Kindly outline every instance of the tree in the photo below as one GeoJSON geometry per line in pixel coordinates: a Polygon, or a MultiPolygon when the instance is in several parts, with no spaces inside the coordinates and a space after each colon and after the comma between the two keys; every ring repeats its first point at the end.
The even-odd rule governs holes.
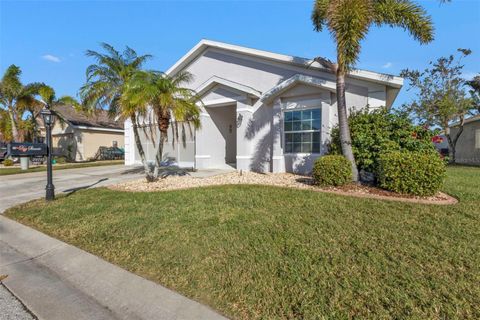
{"type": "Polygon", "coordinates": [[[429,126],[437,126],[443,129],[449,145],[450,161],[455,163],[456,145],[463,131],[465,117],[475,109],[474,99],[468,96],[465,87],[466,82],[462,77],[463,66],[461,60],[472,52],[467,49],[458,49],[460,56],[458,58],[453,55],[446,57],[441,57],[434,62],[430,62],[430,66],[423,71],[405,69],[401,72],[401,76],[409,80],[410,88],[407,90],[416,89],[416,98],[409,104],[402,106],[406,111],[411,113],[417,120],[424,123],[429,126]],[[452,133],[451,126],[457,127],[452,133]]]}
{"type": "Polygon", "coordinates": [[[470,94],[476,106],[477,111],[480,113],[480,74],[465,83],[470,87],[470,94]]]}
{"type": "Polygon", "coordinates": [[[109,44],[103,43],[101,45],[106,52],[105,54],[90,50],[86,51],[86,55],[95,59],[96,63],[89,66],[86,71],[87,80],[80,90],[80,94],[82,101],[82,105],[89,110],[101,109],[107,106],[109,113],[113,116],[119,116],[120,119],[131,119],[136,146],[143,164],[147,181],[151,181],[155,180],[147,163],[144,150],[141,142],[138,130],[139,123],[138,118],[146,114],[146,108],[143,106],[137,106],[126,98],[124,94],[127,86],[133,76],[151,56],[147,55],[138,56],[134,50],[128,47],[121,53],[116,50],[109,44]]]}
{"type": "Polygon", "coordinates": [[[13,139],[11,129],[11,124],[10,117],[8,111],[4,110],[5,109],[0,109],[0,142],[5,142],[14,140],[13,139]]]}
{"type": "Polygon", "coordinates": [[[433,26],[430,18],[422,7],[408,0],[316,0],[314,6],[311,18],[316,31],[320,32],[326,27],[332,36],[336,44],[337,62],[331,65],[331,71],[336,74],[336,93],[340,135],[342,152],[352,164],[352,175],[354,181],[358,181],[358,173],[352,148],[350,132],[348,125],[345,95],[345,77],[353,68],[358,60],[361,49],[361,41],[364,40],[371,26],[380,26],[385,25],[402,28],[407,31],[422,44],[427,43],[433,40],[433,26]]]}
{"type": "Polygon", "coordinates": [[[193,125],[195,129],[200,127],[200,110],[197,104],[200,101],[197,96],[195,91],[182,86],[192,81],[192,75],[187,72],[182,72],[172,77],[157,71],[140,71],[135,74],[127,87],[124,97],[129,102],[142,107],[144,109],[150,107],[154,115],[160,134],[157,147],[156,163],[153,175],[155,179],[158,178],[159,170],[162,166],[164,145],[168,138],[168,130],[172,122],[173,126],[173,141],[178,140],[179,134],[178,125],[180,122],[183,134],[187,128],[191,130],[190,125],[193,125]]]}
{"type": "Polygon", "coordinates": [[[53,88],[47,85],[42,85],[38,91],[38,95],[41,97],[41,102],[46,108],[55,111],[56,106],[61,106],[65,105],[74,107],[78,110],[81,106],[79,102],[74,98],[70,96],[63,96],[57,99],[55,92],[53,88]]]}
{"type": "Polygon", "coordinates": [[[15,141],[20,141],[21,139],[19,132],[19,127],[22,121],[22,117],[25,110],[29,108],[34,108],[34,106],[38,104],[38,100],[35,99],[35,95],[38,93],[38,89],[43,85],[39,83],[34,83],[26,85],[23,85],[20,79],[21,69],[15,65],[10,65],[6,71],[0,82],[0,105],[2,105],[3,109],[7,111],[10,121],[9,129],[11,132],[11,138],[15,141]]]}

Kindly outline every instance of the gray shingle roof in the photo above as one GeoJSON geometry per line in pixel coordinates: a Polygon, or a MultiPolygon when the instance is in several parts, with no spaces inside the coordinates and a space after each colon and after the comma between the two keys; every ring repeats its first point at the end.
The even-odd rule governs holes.
{"type": "Polygon", "coordinates": [[[91,115],[81,112],[76,111],[72,106],[58,106],[53,109],[60,117],[67,121],[76,126],[97,127],[113,129],[124,129],[124,125],[123,121],[116,121],[110,117],[107,111],[103,110],[98,111],[91,115]]]}

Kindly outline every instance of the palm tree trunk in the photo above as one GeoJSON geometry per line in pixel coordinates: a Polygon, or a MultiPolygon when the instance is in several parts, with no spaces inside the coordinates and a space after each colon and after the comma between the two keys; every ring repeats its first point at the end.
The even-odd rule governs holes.
{"type": "Polygon", "coordinates": [[[337,105],[337,109],[339,125],[341,147],[343,155],[351,162],[352,170],[352,179],[354,182],[358,182],[358,170],[356,165],[354,156],[352,148],[351,136],[348,121],[346,104],[345,93],[345,73],[339,67],[337,70],[336,85],[337,105]]]}
{"type": "Polygon", "coordinates": [[[131,117],[132,125],[136,146],[138,150],[144,169],[147,182],[151,182],[155,180],[156,179],[152,174],[148,164],[146,160],[145,153],[139,136],[137,122],[136,115],[132,113],[131,117]]]}
{"type": "Polygon", "coordinates": [[[170,118],[169,114],[164,114],[166,115],[158,115],[157,119],[159,131],[160,133],[160,138],[158,139],[158,143],[156,159],[156,164],[154,172],[154,176],[158,178],[158,176],[160,169],[162,165],[161,163],[163,159],[163,153],[164,145],[168,138],[168,130],[170,123],[170,118]]]}
{"type": "Polygon", "coordinates": [[[160,137],[158,140],[157,152],[156,159],[156,163],[154,171],[154,175],[157,179],[158,178],[161,166],[163,165],[161,163],[163,159],[163,151],[164,145],[167,140],[167,132],[160,132],[160,137]]]}
{"type": "Polygon", "coordinates": [[[11,122],[11,126],[12,136],[14,142],[19,142],[19,134],[17,126],[15,114],[12,108],[9,108],[8,112],[10,117],[11,122]]]}

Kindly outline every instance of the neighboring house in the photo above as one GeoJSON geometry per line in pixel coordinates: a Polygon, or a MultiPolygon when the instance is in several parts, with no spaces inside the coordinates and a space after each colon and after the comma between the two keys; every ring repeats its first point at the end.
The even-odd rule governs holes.
{"type": "MultiPolygon", "coordinates": [[[[331,129],[337,124],[336,88],[335,75],[320,63],[305,59],[206,40],[202,40],[166,72],[171,76],[181,71],[187,71],[194,75],[194,81],[188,85],[202,97],[201,127],[193,136],[185,133],[186,143],[168,144],[167,157],[183,166],[192,166],[196,168],[224,168],[233,167],[239,169],[266,172],[290,172],[307,173],[311,171],[313,160],[327,152],[331,129]]],[[[348,108],[391,106],[403,84],[403,78],[362,70],[354,70],[346,78],[346,99],[348,108]]],[[[148,119],[142,119],[141,139],[146,151],[148,160],[153,161],[155,157],[155,147],[158,132],[148,119]],[[147,139],[153,131],[154,141],[147,139]]],[[[140,159],[136,150],[131,121],[126,121],[125,126],[125,164],[139,163],[140,159]]]]}
{"type": "MultiPolygon", "coordinates": [[[[79,161],[86,161],[94,158],[100,147],[110,147],[115,146],[120,148],[124,148],[124,135],[123,122],[116,121],[110,118],[105,110],[92,115],[88,115],[78,112],[72,106],[57,106],[54,110],[58,116],[52,129],[52,141],[54,149],[54,153],[58,155],[63,155],[72,160],[79,161]]],[[[45,130],[42,119],[39,121],[41,136],[45,138],[45,130]]]]}
{"type": "MultiPolygon", "coordinates": [[[[463,164],[480,165],[480,115],[477,115],[465,120],[464,127],[463,131],[458,140],[456,146],[456,162],[463,164]]],[[[454,136],[459,128],[454,125],[450,127],[452,136],[454,136]]]]}

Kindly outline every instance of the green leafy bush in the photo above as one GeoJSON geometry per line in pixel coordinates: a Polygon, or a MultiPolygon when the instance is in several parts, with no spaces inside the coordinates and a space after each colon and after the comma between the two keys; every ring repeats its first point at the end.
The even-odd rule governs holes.
{"type": "Polygon", "coordinates": [[[423,196],[433,195],[439,191],[443,184],[446,172],[445,163],[438,153],[426,152],[396,151],[382,154],[379,158],[379,163],[378,178],[379,186],[385,189],[399,193],[423,196]]]}
{"type": "Polygon", "coordinates": [[[321,185],[326,186],[338,186],[343,185],[352,181],[352,173],[351,164],[344,156],[338,155],[327,155],[316,159],[313,170],[313,176],[316,182],[321,185]]]}
{"type": "MultiPolygon", "coordinates": [[[[436,152],[431,140],[434,133],[426,128],[419,126],[413,125],[411,121],[406,113],[390,112],[385,108],[381,108],[373,110],[366,108],[360,111],[351,111],[348,121],[350,126],[352,141],[352,147],[358,169],[377,174],[378,166],[378,161],[380,154],[398,150],[436,152]]],[[[332,130],[332,138],[330,148],[330,154],[341,154],[339,132],[338,127],[332,130]]]]}
{"type": "Polygon", "coordinates": [[[14,161],[11,159],[5,159],[3,162],[4,166],[12,166],[14,165],[14,161]]]}

